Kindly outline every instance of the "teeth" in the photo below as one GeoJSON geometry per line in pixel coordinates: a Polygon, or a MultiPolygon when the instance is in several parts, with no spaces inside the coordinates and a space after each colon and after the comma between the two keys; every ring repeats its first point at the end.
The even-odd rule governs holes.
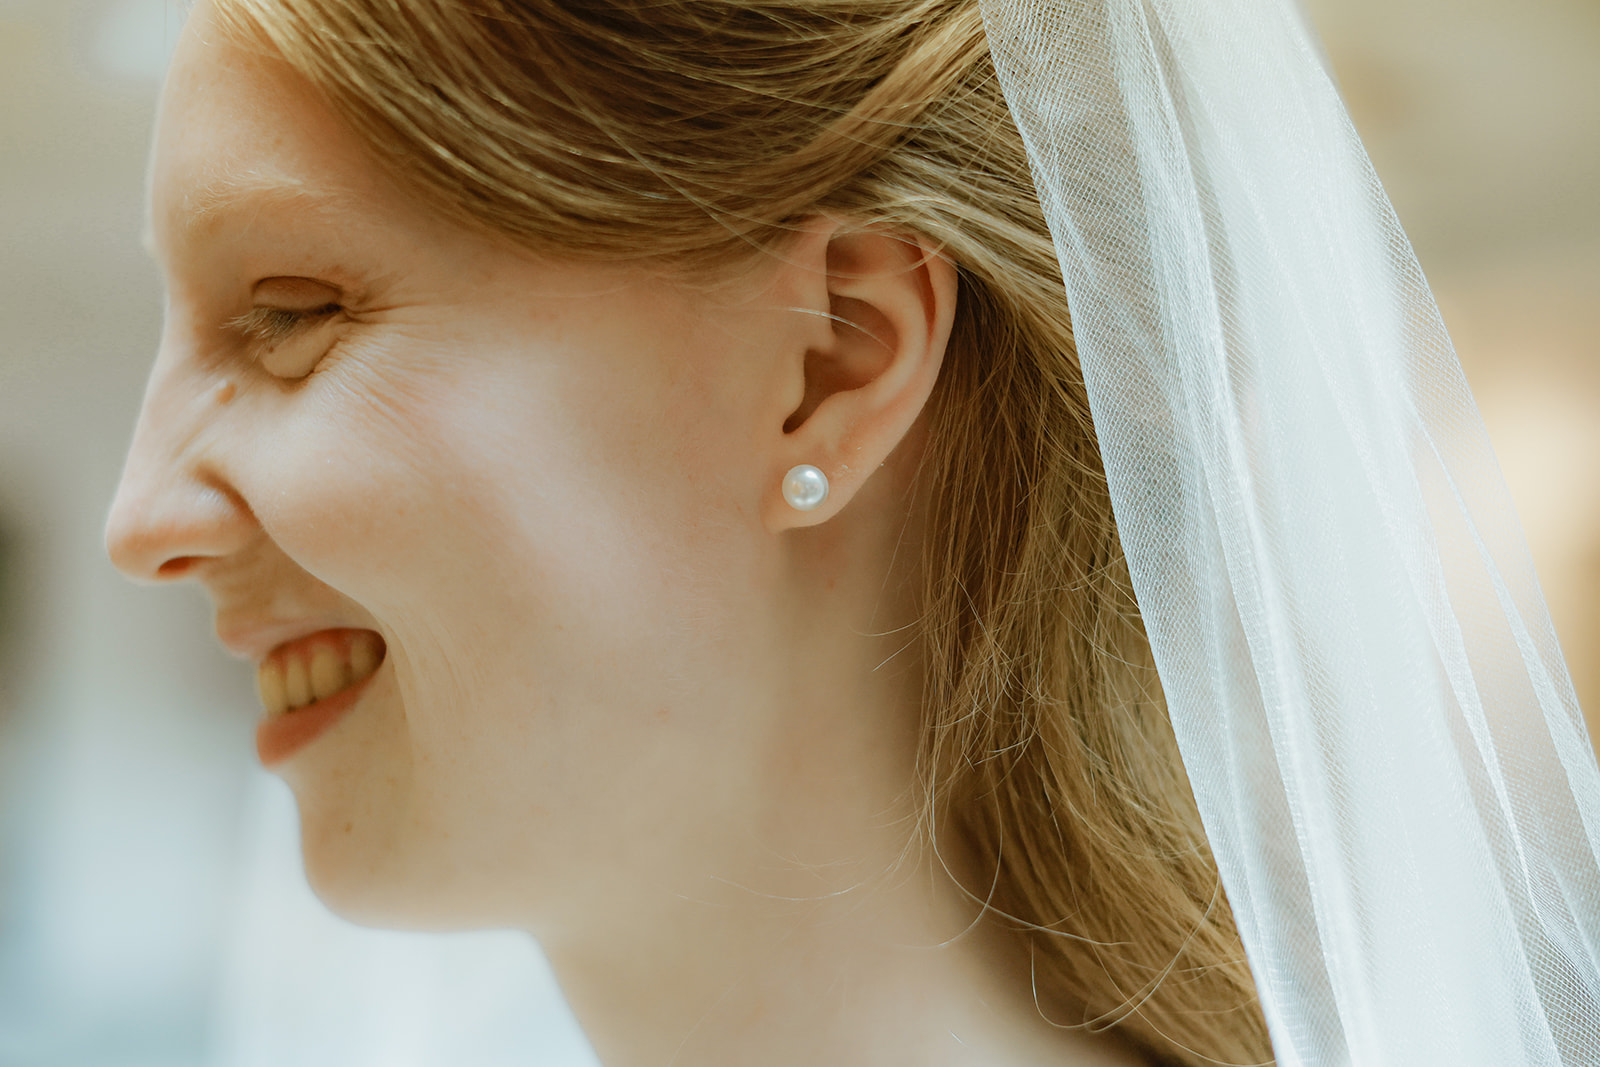
{"type": "Polygon", "coordinates": [[[285,686],[284,672],[277,664],[269,662],[262,664],[258,671],[258,687],[261,701],[265,710],[274,715],[283,714],[289,707],[285,686]]]}
{"type": "Polygon", "coordinates": [[[346,685],[345,661],[325,644],[317,648],[312,657],[310,671],[310,683],[312,694],[315,699],[324,699],[342,690],[346,685]]]}
{"type": "Polygon", "coordinates": [[[286,690],[289,708],[298,708],[311,702],[311,691],[309,677],[304,659],[297,655],[290,655],[287,660],[286,669],[286,690]]]}
{"type": "Polygon", "coordinates": [[[345,631],[346,640],[325,634],[274,653],[259,665],[257,682],[262,704],[267,713],[275,716],[331,696],[369,677],[377,670],[382,658],[381,638],[369,631],[345,631]]]}

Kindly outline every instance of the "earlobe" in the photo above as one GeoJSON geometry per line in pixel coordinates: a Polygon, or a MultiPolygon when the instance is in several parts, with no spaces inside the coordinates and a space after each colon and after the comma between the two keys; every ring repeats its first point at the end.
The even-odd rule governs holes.
{"type": "Polygon", "coordinates": [[[774,532],[826,522],[841,511],[897,449],[923,411],[939,372],[954,319],[957,289],[957,270],[924,238],[878,230],[848,229],[836,224],[830,233],[813,233],[813,240],[826,240],[825,253],[813,246],[811,258],[825,260],[826,292],[811,290],[826,307],[796,309],[826,316],[830,324],[823,338],[806,349],[799,371],[804,380],[801,401],[789,414],[775,439],[770,483],[762,507],[767,527],[774,532]]]}

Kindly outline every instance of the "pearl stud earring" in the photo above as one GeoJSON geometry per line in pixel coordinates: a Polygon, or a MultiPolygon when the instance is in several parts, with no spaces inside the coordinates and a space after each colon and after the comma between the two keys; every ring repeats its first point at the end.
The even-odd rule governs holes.
{"type": "Polygon", "coordinates": [[[787,504],[799,511],[810,511],[821,505],[828,498],[829,484],[826,475],[817,467],[807,464],[794,466],[786,473],[782,485],[782,492],[787,504]]]}

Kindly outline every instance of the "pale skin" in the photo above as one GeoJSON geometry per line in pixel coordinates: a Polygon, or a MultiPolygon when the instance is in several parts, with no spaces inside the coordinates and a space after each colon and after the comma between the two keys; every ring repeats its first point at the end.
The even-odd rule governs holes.
{"type": "Polygon", "coordinates": [[[364,925],[416,929],[523,928],[541,941],[582,1025],[606,1065],[1109,1065],[1141,1062],[1110,1038],[1050,1026],[1032,1004],[1026,956],[954,884],[988,885],[949,841],[938,857],[906,852],[919,707],[911,573],[918,523],[911,492],[931,395],[956,311],[956,271],[920,239],[816,217],[782,250],[712,285],[627,265],[544,259],[451,223],[386,179],[332,113],[285,66],[227,45],[201,2],[183,33],[164,92],[151,170],[150,241],[169,293],[165,330],[106,535],[112,560],[138,580],[198,580],[214,598],[218,635],[241,657],[257,661],[282,642],[331,627],[373,629],[388,653],[360,702],[327,733],[274,769],[295,790],[311,886],[333,911],[364,925]],[[827,472],[832,492],[820,509],[798,513],[780,495],[783,473],[803,462],[827,472]],[[275,344],[243,335],[234,320],[258,307],[312,313],[275,344]]]}

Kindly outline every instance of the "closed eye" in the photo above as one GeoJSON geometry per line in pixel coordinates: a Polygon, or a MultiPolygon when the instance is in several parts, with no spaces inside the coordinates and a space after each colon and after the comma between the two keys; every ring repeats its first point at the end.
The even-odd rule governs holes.
{"type": "Polygon", "coordinates": [[[225,327],[239,331],[247,337],[270,348],[289,339],[302,330],[333,316],[343,310],[341,305],[331,302],[320,307],[304,310],[263,307],[256,307],[242,315],[227,321],[225,327]]]}

